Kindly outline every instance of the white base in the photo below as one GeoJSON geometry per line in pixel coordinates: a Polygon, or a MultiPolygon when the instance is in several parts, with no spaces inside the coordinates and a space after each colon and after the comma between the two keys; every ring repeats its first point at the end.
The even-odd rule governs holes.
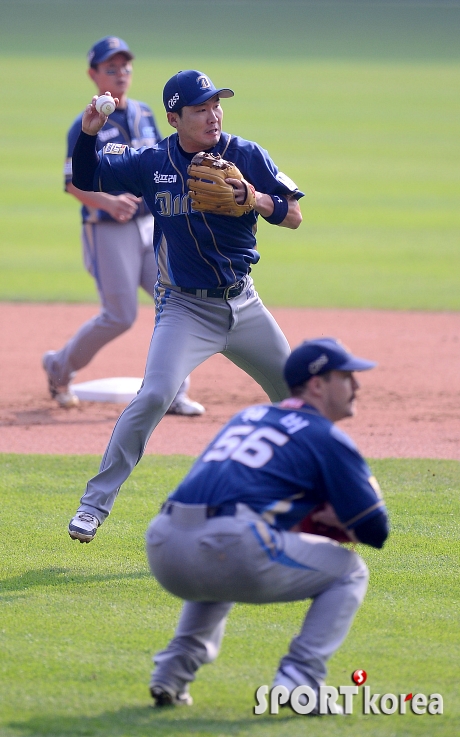
{"type": "Polygon", "coordinates": [[[71,384],[71,391],[81,400],[85,401],[124,403],[130,402],[136,395],[142,383],[142,378],[126,377],[112,377],[110,378],[99,379],[76,384],[71,384]]]}

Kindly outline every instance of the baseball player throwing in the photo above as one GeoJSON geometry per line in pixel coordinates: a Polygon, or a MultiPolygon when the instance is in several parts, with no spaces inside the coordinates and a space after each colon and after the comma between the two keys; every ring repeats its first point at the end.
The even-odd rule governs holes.
{"type": "MultiPolygon", "coordinates": [[[[78,115],[69,131],[65,175],[65,187],[82,205],[82,239],[85,265],[95,280],[102,307],[101,312],[82,326],[60,351],[47,351],[43,358],[43,366],[47,375],[50,394],[60,407],[69,408],[78,405],[78,399],[72,390],[70,382],[76,371],[86,366],[103,346],[130,328],[136,319],[139,285],[152,297],[157,276],[157,268],[153,246],[153,218],[144,200],[122,190],[110,194],[101,192],[81,192],[72,183],[72,153],[81,128],[82,115],[78,115]]],[[[108,91],[119,98],[118,107],[98,132],[96,143],[98,149],[108,143],[112,145],[153,146],[161,139],[152,111],[145,103],[130,99],[127,95],[131,84],[133,55],[126,42],[119,38],[108,36],[95,43],[88,54],[89,76],[96,86],[100,95],[108,91]]],[[[189,380],[187,376],[168,412],[186,415],[198,415],[204,412],[202,405],[189,399],[187,395],[189,380]]]]}
{"type": "MultiPolygon", "coordinates": [[[[148,527],[147,550],[151,571],[163,587],[185,601],[176,632],[168,647],[155,655],[150,691],[157,705],[192,703],[188,688],[200,666],[217,658],[231,602],[266,603],[313,599],[300,631],[291,642],[288,653],[281,659],[272,685],[286,687],[290,693],[298,686],[308,686],[316,697],[327,673],[326,663],[345,638],[366,591],[369,571],[359,555],[327,537],[291,531],[319,504],[324,511],[310,516],[335,527],[346,539],[381,548],[388,534],[387,515],[377,482],[351,439],[336,427],[336,422],[353,414],[358,382],[353,372],[370,369],[376,364],[352,355],[336,339],[324,338],[306,342],[293,351],[286,363],[285,376],[292,395],[278,404],[252,406],[236,415],[213,440],[148,527]]],[[[319,713],[317,704],[310,713],[319,713]]]]}
{"type": "Polygon", "coordinates": [[[82,131],[76,143],[73,156],[73,184],[81,190],[125,191],[144,198],[155,219],[154,247],[159,270],[155,291],[156,323],[148,355],[143,385],[137,396],[123,412],[116,425],[97,475],[89,481],[76,516],[70,521],[69,532],[72,538],[88,543],[111,510],[119,489],[143,454],[147,440],[169,406],[183,380],[193,369],[215,353],[222,353],[256,380],[274,402],[286,398],[288,391],[283,376],[283,367],[290,350],[285,336],[256,293],[249,273],[259,259],[255,236],[258,215],[275,225],[296,229],[302,220],[298,200],[304,195],[289,178],[280,172],[265,150],[255,143],[221,131],[223,112],[219,99],[234,96],[229,88],[216,88],[207,75],[194,69],[176,73],[165,85],[163,96],[168,122],[177,131],[153,148],[132,149],[125,144],[107,143],[99,157],[96,151],[96,137],[105,123],[105,117],[96,111],[94,101],[87,107],[82,120],[82,131]],[[228,173],[222,178],[222,168],[228,173]]]}

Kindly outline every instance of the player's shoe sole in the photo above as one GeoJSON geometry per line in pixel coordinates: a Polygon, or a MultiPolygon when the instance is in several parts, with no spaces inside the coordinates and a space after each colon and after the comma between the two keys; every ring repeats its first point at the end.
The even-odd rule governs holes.
{"type": "Polygon", "coordinates": [[[175,694],[160,684],[152,684],[150,687],[150,693],[154,701],[153,706],[158,708],[176,706],[191,706],[193,703],[193,699],[187,691],[180,692],[175,694]]]}
{"type": "Polygon", "coordinates": [[[70,537],[75,540],[78,540],[82,543],[88,543],[92,541],[96,534],[99,523],[98,519],[92,514],[85,512],[80,512],[75,515],[69,524],[68,531],[70,537]]]}

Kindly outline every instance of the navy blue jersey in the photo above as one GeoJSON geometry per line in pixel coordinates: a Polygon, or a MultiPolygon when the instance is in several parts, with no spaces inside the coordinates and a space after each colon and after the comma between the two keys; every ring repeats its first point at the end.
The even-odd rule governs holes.
{"type": "Polygon", "coordinates": [[[233,417],[195,463],[189,473],[169,498],[185,504],[205,504],[212,506],[238,502],[244,503],[260,514],[273,526],[288,529],[301,520],[320,502],[330,502],[342,524],[351,529],[385,510],[377,482],[352,440],[336,426],[312,407],[297,399],[291,398],[274,405],[259,405],[247,408],[233,417]]]}
{"type": "MultiPolygon", "coordinates": [[[[146,147],[152,147],[162,138],[157,126],[151,109],[144,103],[129,99],[125,110],[117,109],[110,116],[103,127],[98,133],[96,147],[100,151],[108,142],[126,144],[135,148],[146,147]]],[[[67,156],[64,169],[65,184],[71,183],[72,177],[72,154],[81,129],[82,113],[74,121],[68,133],[67,142],[67,156]]],[[[82,222],[97,222],[103,220],[114,220],[106,211],[82,206],[82,222]]],[[[136,217],[147,214],[149,210],[145,202],[139,205],[136,217]]],[[[111,194],[120,194],[128,191],[122,189],[111,194]]]]}
{"type": "MultiPolygon", "coordinates": [[[[113,192],[123,190],[144,198],[155,219],[154,247],[159,269],[159,280],[162,285],[209,289],[233,284],[249,273],[251,266],[259,260],[255,236],[258,214],[253,211],[238,218],[192,211],[187,186],[187,170],[191,157],[179,147],[177,134],[173,134],[159,143],[154,149],[144,148],[137,150],[121,145],[109,143],[105,146],[93,183],[95,191],[113,192]]],[[[222,133],[219,142],[211,151],[236,164],[246,179],[260,192],[276,195],[294,195],[298,200],[303,195],[292,181],[279,171],[267,152],[254,142],[222,133]]]]}

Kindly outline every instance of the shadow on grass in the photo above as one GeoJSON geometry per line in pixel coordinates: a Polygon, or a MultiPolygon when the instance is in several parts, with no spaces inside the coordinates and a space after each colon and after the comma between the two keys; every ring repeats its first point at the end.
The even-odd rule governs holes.
{"type": "MultiPolygon", "coordinates": [[[[64,716],[50,716],[34,717],[28,720],[11,722],[5,726],[25,737],[106,737],[144,737],[148,734],[170,737],[198,734],[203,735],[236,735],[250,731],[255,728],[259,731],[269,724],[273,727],[275,723],[273,717],[255,717],[251,715],[244,719],[220,719],[213,716],[194,716],[187,707],[159,709],[147,707],[130,707],[114,712],[106,712],[94,717],[64,716]]],[[[286,722],[293,717],[288,715],[276,717],[277,722],[286,722]]]]}
{"type": "Polygon", "coordinates": [[[150,578],[151,574],[147,570],[129,573],[98,574],[92,575],[79,574],[69,568],[50,567],[41,569],[27,571],[19,576],[4,579],[0,581],[0,594],[24,591],[32,587],[49,586],[55,586],[93,583],[114,580],[132,580],[144,578],[150,578]]]}

